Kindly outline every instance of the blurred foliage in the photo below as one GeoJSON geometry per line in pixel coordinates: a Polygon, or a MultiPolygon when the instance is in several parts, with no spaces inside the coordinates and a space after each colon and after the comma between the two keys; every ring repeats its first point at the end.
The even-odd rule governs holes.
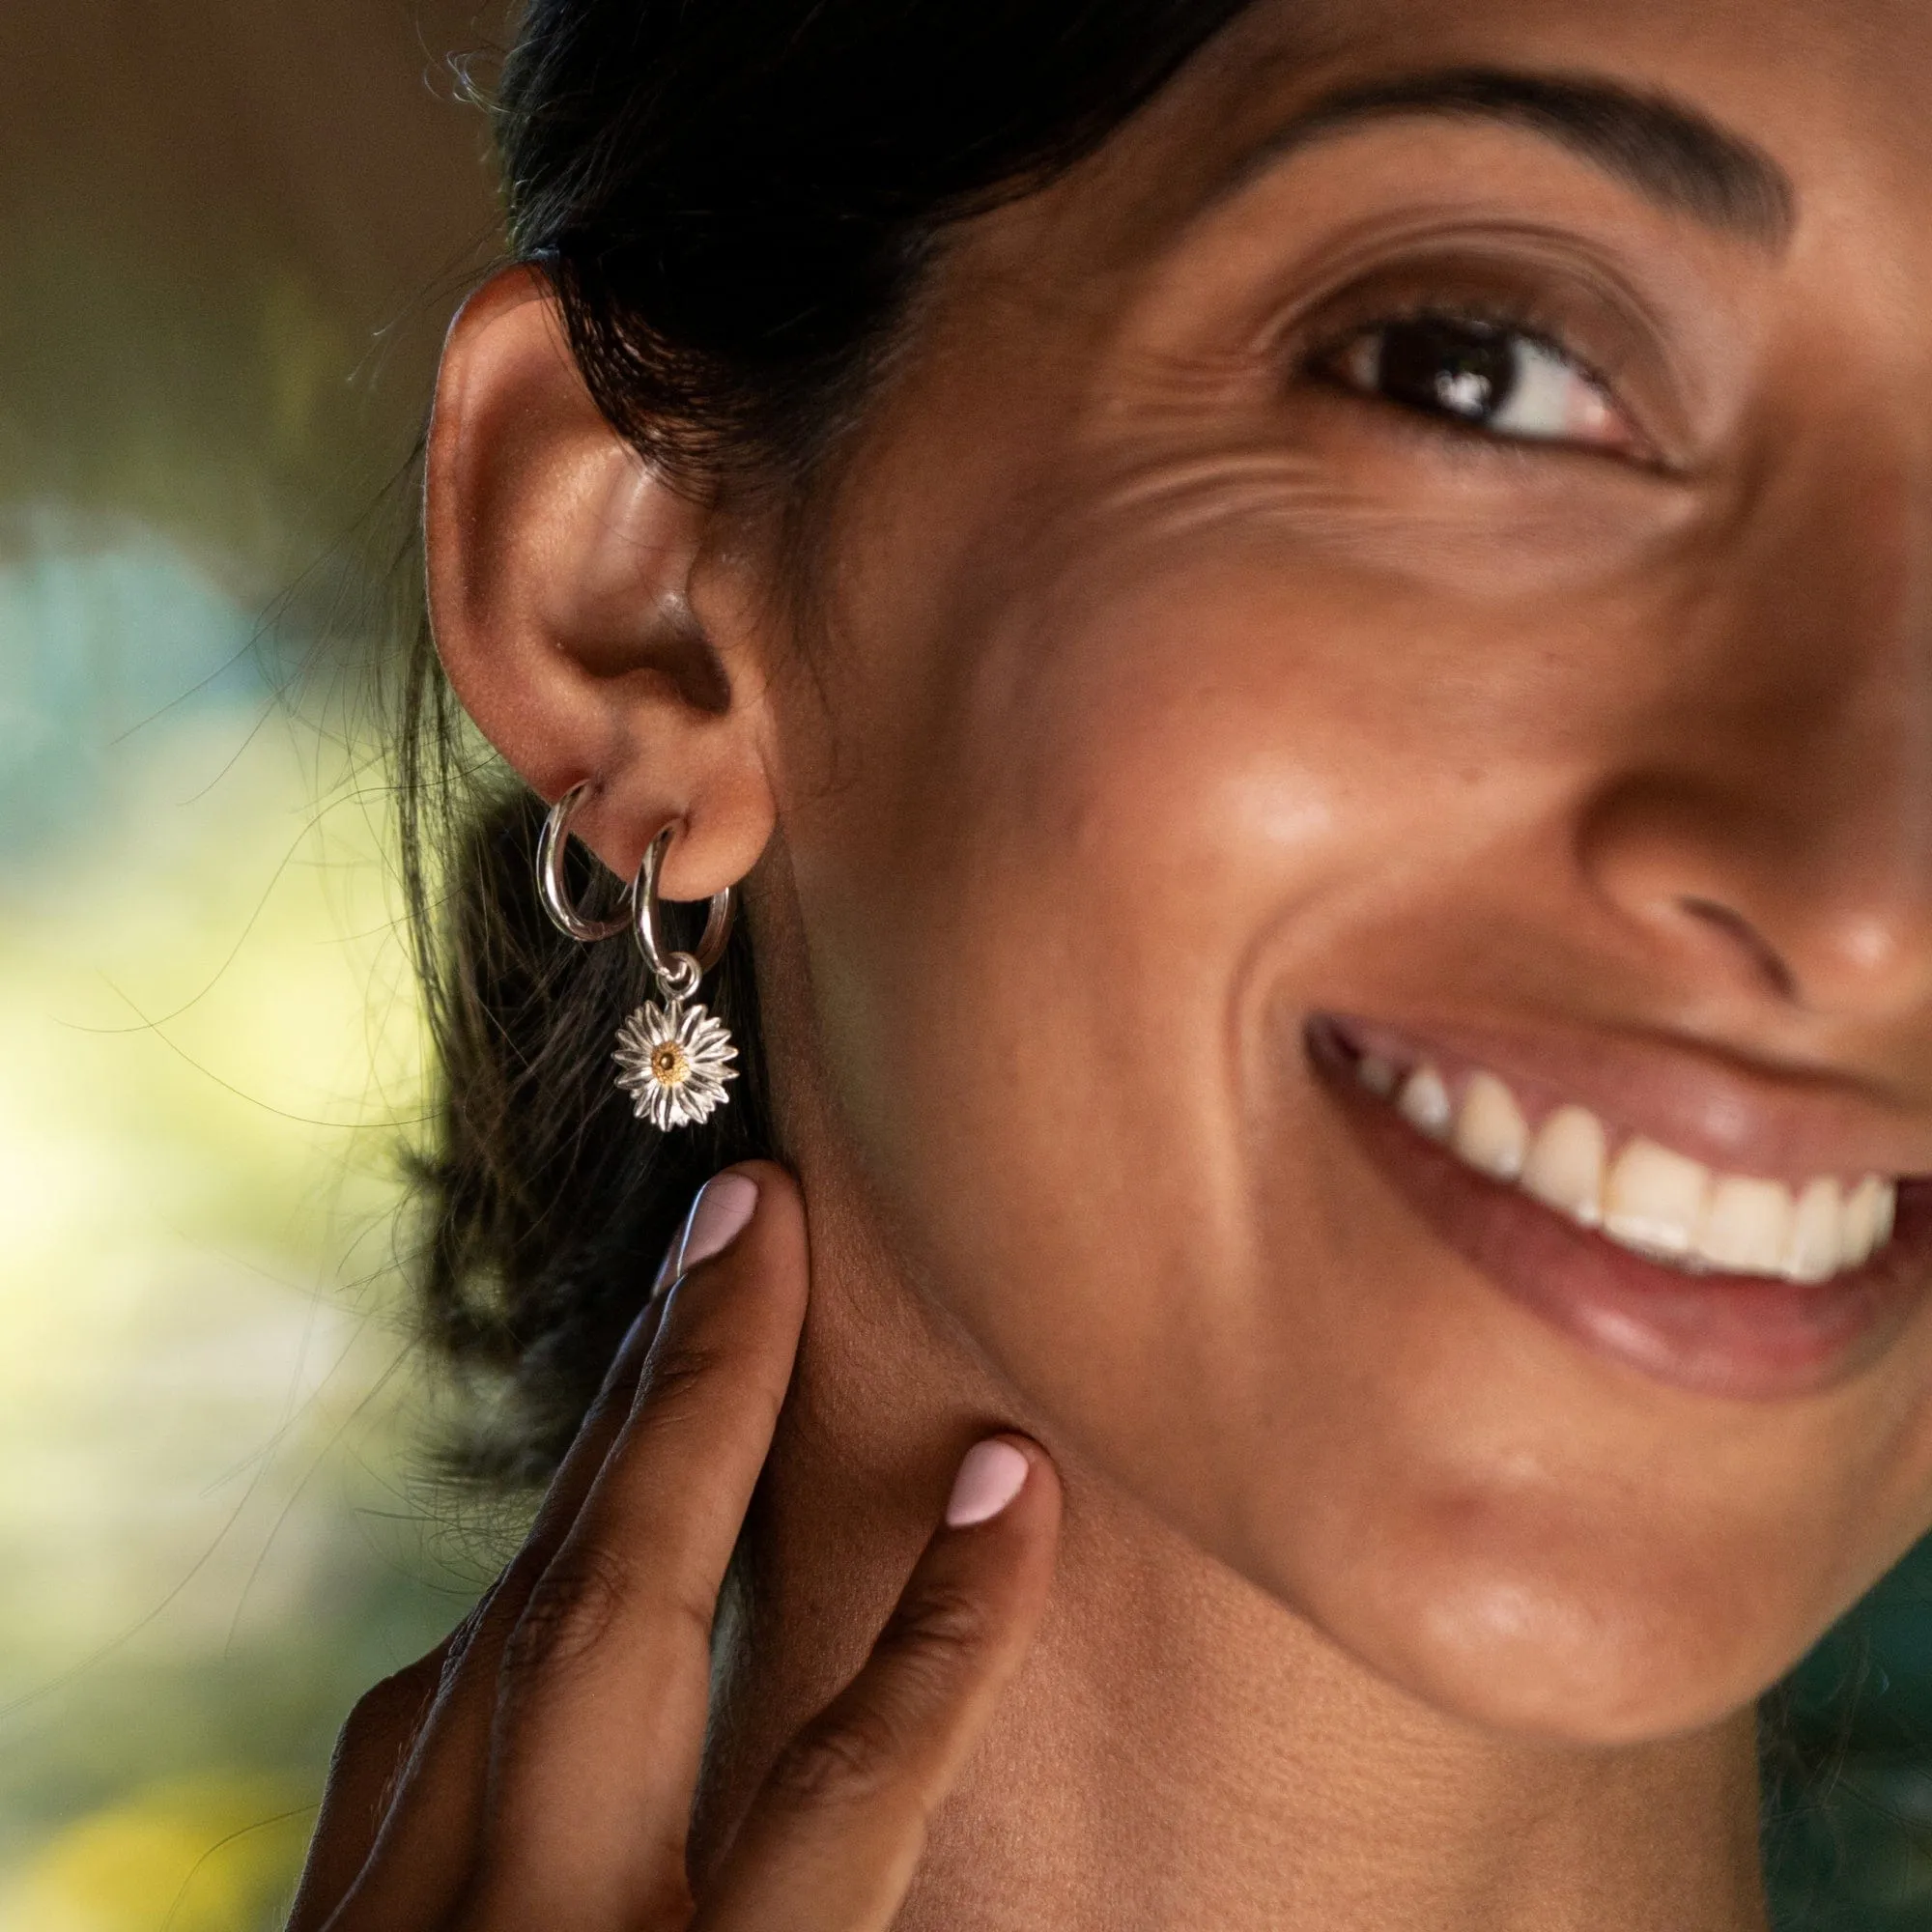
{"type": "Polygon", "coordinates": [[[1921,1932],[1932,1923],[1932,1540],[1921,1544],[1822,1641],[1766,1707],[1770,1752],[1765,1807],[1767,1865],[1780,1927],[1792,1932],[1921,1932]]]}
{"type": "Polygon", "coordinates": [[[440,1639],[489,1567],[440,1516],[413,1473],[433,1407],[412,1359],[394,1259],[397,1144],[420,1099],[419,1031],[388,862],[390,801],[364,750],[293,714],[246,617],[186,560],[148,535],[88,532],[43,518],[40,549],[0,573],[0,659],[13,674],[0,796],[10,801],[0,863],[0,1207],[9,1235],[0,1264],[0,1924],[47,1932],[266,1928],[285,1904],[333,1732],[360,1689],[440,1639]],[[32,680],[19,668],[47,654],[62,660],[32,680]]]}
{"type": "Polygon", "coordinates": [[[296,10],[242,0],[12,0],[0,84],[0,1927],[40,1932],[265,1932],[286,1906],[335,1728],[362,1688],[441,1638],[493,1562],[418,1478],[436,1409],[411,1352],[395,1252],[398,1140],[420,1102],[419,1031],[392,886],[391,813],[366,704],[407,494],[389,491],[418,433],[436,346],[452,305],[496,245],[485,124],[462,99],[461,61],[497,39],[496,9],[465,0],[323,0],[296,10]]]}

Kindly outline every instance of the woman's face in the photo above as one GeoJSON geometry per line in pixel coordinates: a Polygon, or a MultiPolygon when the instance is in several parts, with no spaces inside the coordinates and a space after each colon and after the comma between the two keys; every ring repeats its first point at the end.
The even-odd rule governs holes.
{"type": "Polygon", "coordinates": [[[1708,1720],[1757,1693],[1932,1520],[1932,1236],[1909,1187],[1877,1261],[1857,1265],[1897,1177],[1932,1172],[1932,14],[1915,0],[1356,0],[1257,9],[1072,178],[962,231],[943,262],[829,509],[810,669],[780,692],[782,845],[758,884],[794,917],[814,1038],[775,1037],[782,1088],[817,1083],[918,1279],[1006,1379],[1031,1426],[1402,1686],[1480,1722],[1579,1739],[1652,1737],[1708,1720]]]}

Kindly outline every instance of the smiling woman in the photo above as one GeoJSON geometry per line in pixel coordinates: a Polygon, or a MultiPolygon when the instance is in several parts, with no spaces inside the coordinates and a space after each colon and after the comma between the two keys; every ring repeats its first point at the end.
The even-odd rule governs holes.
{"type": "Polygon", "coordinates": [[[1521,0],[949,8],[538,0],[505,76],[499,118],[519,258],[470,300],[445,350],[427,467],[428,590],[412,772],[451,836],[425,948],[447,1068],[427,1288],[447,1340],[515,1378],[528,1467],[561,1464],[534,1539],[454,1646],[373,1695],[349,1733],[298,1928],[586,1926],[1763,1927],[1756,1702],[1932,1521],[1932,742],[1926,302],[1932,25],[1898,0],[1731,9],[1521,0]],[[630,916],[534,872],[544,810],[633,890],[630,916]],[[459,703],[517,783],[456,787],[459,703]],[[722,1104],[675,1101],[727,1028],[743,1077],[722,1104]],[[672,951],[659,898],[713,901],[710,938],[672,951]]]}

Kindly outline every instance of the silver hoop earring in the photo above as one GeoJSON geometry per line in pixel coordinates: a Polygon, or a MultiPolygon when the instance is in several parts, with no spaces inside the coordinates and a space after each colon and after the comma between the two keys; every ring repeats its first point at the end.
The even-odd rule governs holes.
{"type": "Polygon", "coordinates": [[[554,924],[567,936],[583,943],[595,943],[626,930],[632,923],[629,912],[600,922],[583,918],[570,902],[565,875],[565,857],[573,818],[594,787],[588,780],[573,786],[551,808],[542,830],[537,856],[537,876],[540,900],[554,924]]]}
{"type": "Polygon", "coordinates": [[[733,922],[736,893],[730,887],[712,897],[697,952],[665,952],[657,876],[676,827],[662,830],[648,848],[633,891],[634,926],[639,950],[657,981],[663,1005],[644,1003],[626,1020],[617,1037],[618,1086],[632,1096],[637,1116],[665,1130],[700,1123],[729,1098],[724,1084],[737,1076],[730,1064],[738,1055],[727,1029],[703,1005],[691,1003],[704,976],[722,959],[733,922]]]}
{"type": "Polygon", "coordinates": [[[633,1099],[636,1115],[664,1131],[700,1123],[729,1099],[724,1083],[736,1078],[737,1050],[725,1026],[693,998],[705,976],[722,958],[733,924],[736,895],[732,887],[713,895],[696,953],[667,950],[658,883],[662,864],[676,831],[675,823],[663,829],[652,841],[631,890],[629,916],[608,921],[586,920],[570,904],[562,868],[571,818],[591,788],[587,781],[572,788],[551,810],[538,849],[538,878],[541,900],[554,923],[570,937],[592,943],[630,928],[657,985],[661,1004],[644,1002],[627,1018],[617,1035],[618,1087],[633,1099]]]}

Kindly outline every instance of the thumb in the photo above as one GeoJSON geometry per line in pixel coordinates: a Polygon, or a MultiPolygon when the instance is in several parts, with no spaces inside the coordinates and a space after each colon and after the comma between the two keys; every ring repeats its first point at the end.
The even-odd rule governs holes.
{"type": "Polygon", "coordinates": [[[1050,1590],[1060,1521],[1061,1487],[1045,1452],[1026,1437],[993,1436],[976,1445],[962,1462],[944,1522],[928,1545],[867,1663],[843,1692],[788,1747],[754,1800],[694,1923],[693,1932],[749,1932],[778,1924],[880,1932],[891,1925],[923,1853],[928,1818],[959,1774],[1033,1640],[1050,1590]]]}

